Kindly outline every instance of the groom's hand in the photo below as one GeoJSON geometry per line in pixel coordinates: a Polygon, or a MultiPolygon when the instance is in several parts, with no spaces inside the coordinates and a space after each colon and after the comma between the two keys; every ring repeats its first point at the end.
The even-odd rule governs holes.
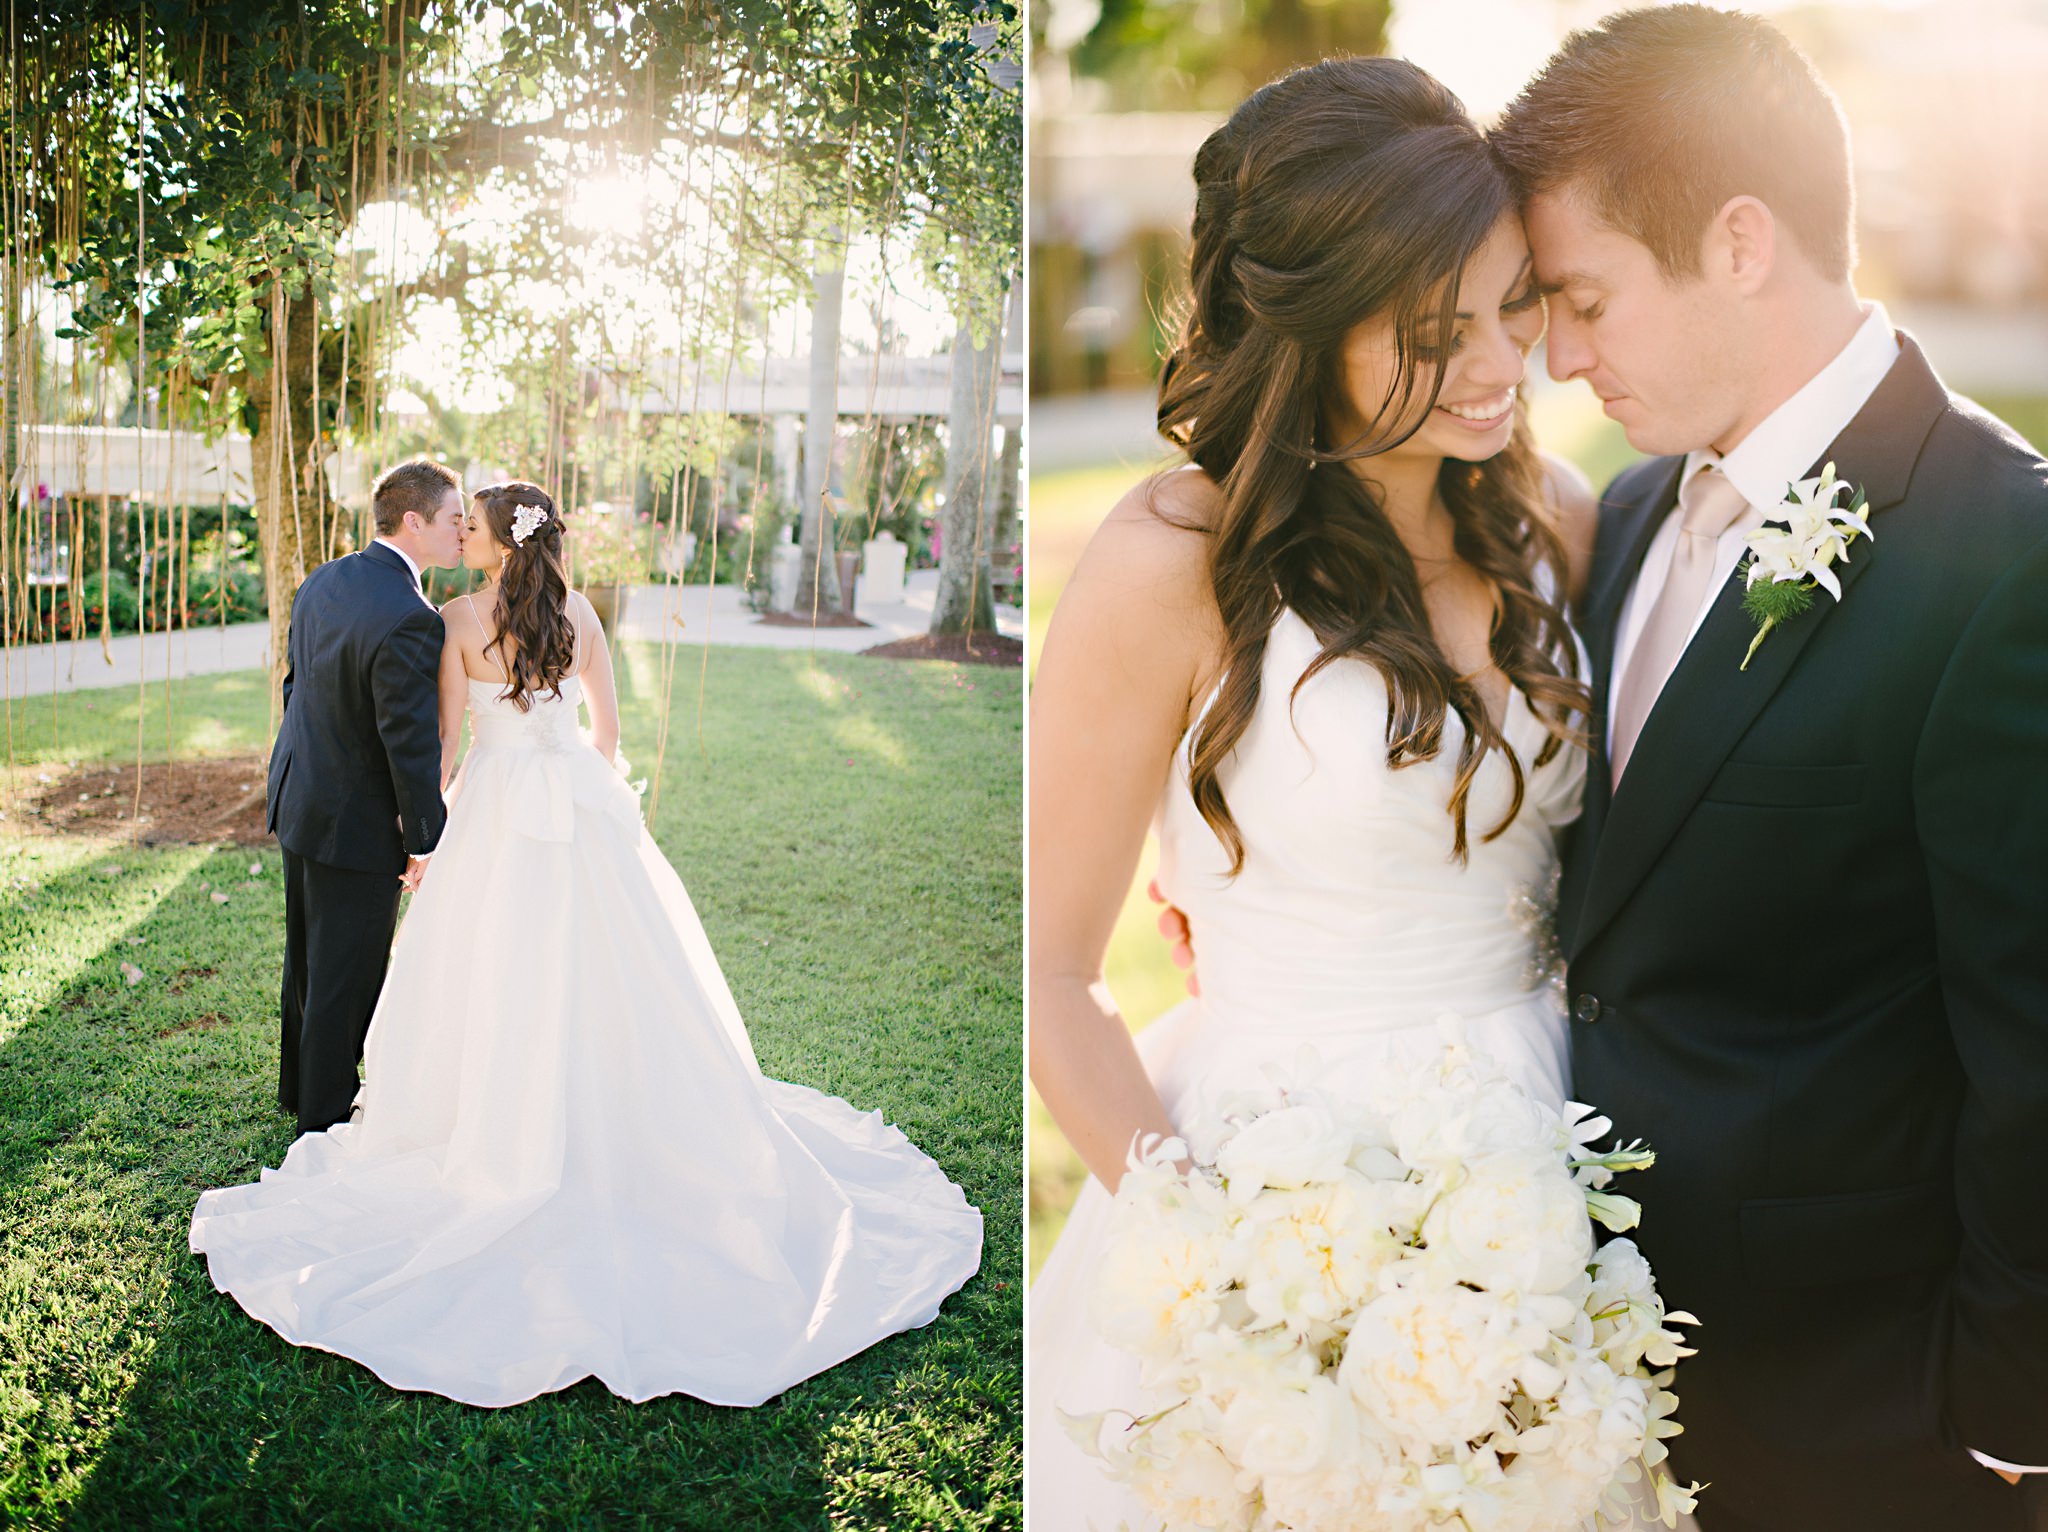
{"type": "Polygon", "coordinates": [[[400,876],[401,887],[408,893],[417,893],[422,885],[427,867],[426,859],[415,856],[409,856],[405,870],[400,876]]]}
{"type": "Polygon", "coordinates": [[[1158,919],[1158,931],[1172,944],[1170,955],[1172,962],[1187,973],[1186,986],[1189,995],[1198,997],[1201,993],[1198,975],[1194,970],[1195,963],[1189,927],[1184,913],[1168,902],[1155,879],[1147,884],[1147,894],[1154,902],[1165,906],[1158,919]]]}

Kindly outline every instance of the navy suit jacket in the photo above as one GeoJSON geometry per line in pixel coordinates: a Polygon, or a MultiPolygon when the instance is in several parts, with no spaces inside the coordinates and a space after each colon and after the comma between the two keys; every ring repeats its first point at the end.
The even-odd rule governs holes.
{"type": "MultiPolygon", "coordinates": [[[[1575,1093],[1658,1151],[1654,1169],[1629,1178],[1646,1211],[1638,1237],[1670,1306],[1699,1314],[1698,1356],[1679,1367],[1679,1471],[1715,1482],[1700,1507],[1753,1527],[1996,1528],[2025,1526],[2020,1498],[1967,1458],[1965,1445],[2015,1463],[2048,1464],[2048,463],[2000,423],[1946,390],[1909,337],[1865,407],[1821,458],[1868,494],[1873,540],[1853,543],[1839,604],[1824,593],[1741,663],[1754,631],[1738,577],[1722,591],[1651,712],[1618,789],[1596,752],[1585,815],[1567,856],[1558,920],[1569,960],[1575,1093]]],[[[1638,463],[1609,488],[1582,620],[1604,716],[1617,618],[1652,535],[1673,504],[1681,458],[1638,463]]]]}
{"type": "Polygon", "coordinates": [[[374,542],[364,550],[325,563],[309,575],[292,603],[281,727],[272,752],[268,781],[268,825],[286,849],[314,861],[358,871],[399,873],[411,855],[433,850],[446,818],[440,787],[438,676],[445,626],[398,553],[374,542]]]}

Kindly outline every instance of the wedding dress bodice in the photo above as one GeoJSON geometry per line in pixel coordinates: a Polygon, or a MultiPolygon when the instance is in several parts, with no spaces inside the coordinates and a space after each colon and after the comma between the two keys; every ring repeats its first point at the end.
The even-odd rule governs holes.
{"type": "Polygon", "coordinates": [[[468,679],[470,713],[475,744],[495,748],[528,748],[551,754],[563,754],[582,743],[579,737],[578,709],[583,697],[579,676],[562,680],[559,697],[546,689],[529,695],[529,708],[522,712],[511,700],[503,698],[505,683],[472,677],[468,679]]]}
{"type": "Polygon", "coordinates": [[[1231,879],[1227,853],[1196,807],[1187,785],[1191,734],[1182,743],[1156,818],[1162,891],[1187,914],[1199,966],[1204,1014],[1219,1024],[1307,1033],[1388,1029],[1496,1011],[1545,984],[1555,965],[1548,915],[1554,900],[1557,831],[1577,814],[1586,765],[1583,751],[1565,747],[1536,767],[1548,733],[1520,690],[1510,690],[1503,730],[1525,772],[1524,802],[1505,832],[1487,841],[1513,799],[1513,768],[1497,749],[1484,757],[1467,802],[1468,861],[1455,860],[1448,802],[1457,773],[1463,721],[1447,711],[1439,754],[1396,770],[1387,764],[1388,693],[1381,671],[1365,660],[1340,659],[1294,690],[1320,645],[1305,621],[1285,611],[1268,637],[1255,713],[1221,774],[1221,786],[1246,848],[1243,868],[1231,879]]]}
{"type": "Polygon", "coordinates": [[[473,743],[450,803],[468,795],[480,771],[501,779],[505,792],[492,794],[493,803],[505,811],[498,829],[539,840],[566,841],[572,838],[578,812],[604,816],[629,829],[638,825],[640,799],[581,732],[578,709],[583,695],[579,677],[564,678],[558,696],[548,690],[530,694],[525,712],[503,696],[504,683],[470,677],[467,685],[473,743]]]}

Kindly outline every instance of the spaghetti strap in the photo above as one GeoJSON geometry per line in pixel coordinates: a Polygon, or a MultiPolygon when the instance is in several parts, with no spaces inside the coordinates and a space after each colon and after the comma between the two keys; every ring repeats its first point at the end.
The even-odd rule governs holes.
{"type": "MultiPolygon", "coordinates": [[[[483,654],[489,655],[492,639],[474,605],[474,592],[465,594],[463,598],[484,641],[483,654]]],[[[496,662],[507,685],[513,684],[511,675],[504,663],[503,652],[501,648],[499,658],[496,662]]]]}

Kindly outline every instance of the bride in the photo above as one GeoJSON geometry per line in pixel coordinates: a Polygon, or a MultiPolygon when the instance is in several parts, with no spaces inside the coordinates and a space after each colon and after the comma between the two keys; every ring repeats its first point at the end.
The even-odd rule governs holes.
{"type": "Polygon", "coordinates": [[[1517,390],[1545,319],[1513,193],[1451,93],[1415,67],[1390,59],[1342,59],[1302,69],[1254,94],[1199,150],[1191,258],[1192,308],[1160,386],[1159,427],[1189,461],[1134,488],[1111,512],[1082,557],[1048,630],[1032,703],[1031,1053],[1034,1084],[1092,1173],[1033,1289],[1030,1332],[1030,1522],[1046,1532],[1158,1526],[1069,1439],[1060,1417],[1129,1406],[1140,1396],[1136,1362],[1094,1334],[1087,1313],[1117,1188],[1134,1135],[1172,1135],[1205,1097],[1314,1050],[1319,1086],[1365,1095],[1391,1071],[1459,1041],[1553,1104],[1568,1090],[1565,1023],[1546,935],[1558,831],[1578,814],[1589,691],[1561,603],[1591,546],[1594,506],[1581,478],[1535,454],[1517,390]],[[1199,995],[1132,1040],[1102,982],[1104,953],[1149,824],[1160,840],[1159,887],[1185,915],[1202,963],[1199,995]]]}
{"type": "Polygon", "coordinates": [[[214,1284],[289,1341],[354,1358],[392,1385],[488,1406],[512,1405],[592,1376],[634,1402],[678,1391],[724,1405],[754,1405],[899,1331],[926,1324],[980,1265],[981,1217],[941,1170],[876,1113],[763,1074],[685,889],[641,823],[639,799],[613,767],[619,725],[609,652],[590,603],[565,582],[560,516],[539,486],[513,482],[477,492],[469,513],[463,558],[487,577],[485,591],[448,603],[441,680],[444,781],[452,774],[465,709],[474,739],[452,794],[449,826],[415,897],[368,1034],[359,1119],[302,1137],[258,1183],[204,1192],[192,1218],[190,1248],[206,1255],[214,1284]],[[589,707],[592,735],[578,733],[578,704],[589,707]]]}

